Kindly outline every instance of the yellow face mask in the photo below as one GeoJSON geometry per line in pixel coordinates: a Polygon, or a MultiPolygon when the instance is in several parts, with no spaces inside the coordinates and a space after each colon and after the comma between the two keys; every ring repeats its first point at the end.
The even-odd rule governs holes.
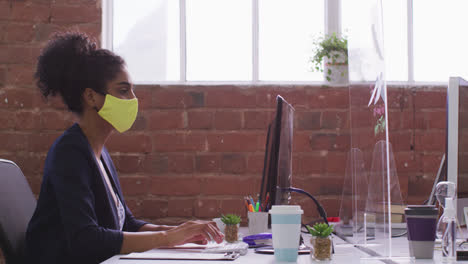
{"type": "Polygon", "coordinates": [[[118,98],[113,96],[109,94],[106,94],[105,101],[103,107],[97,112],[101,117],[112,125],[118,132],[122,133],[130,129],[136,119],[138,111],[138,99],[136,98],[127,100],[118,98]]]}

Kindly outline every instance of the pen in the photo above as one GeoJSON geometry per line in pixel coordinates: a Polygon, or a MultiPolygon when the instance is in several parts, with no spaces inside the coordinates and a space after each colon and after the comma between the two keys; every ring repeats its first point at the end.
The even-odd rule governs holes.
{"type": "Polygon", "coordinates": [[[259,199],[256,204],[256,212],[259,212],[259,203],[260,205],[259,201],[259,199]]]}
{"type": "Polygon", "coordinates": [[[250,201],[253,207],[255,204],[255,203],[252,197],[250,196],[249,195],[250,201]]]}
{"type": "Polygon", "coordinates": [[[251,212],[255,212],[252,204],[249,204],[249,211],[251,212]]]}
{"type": "Polygon", "coordinates": [[[266,195],[265,202],[264,200],[264,205],[263,208],[264,206],[264,211],[267,211],[268,202],[269,200],[269,191],[266,195]]]}
{"type": "Polygon", "coordinates": [[[247,210],[249,211],[249,205],[248,200],[244,198],[245,205],[247,210]]]}

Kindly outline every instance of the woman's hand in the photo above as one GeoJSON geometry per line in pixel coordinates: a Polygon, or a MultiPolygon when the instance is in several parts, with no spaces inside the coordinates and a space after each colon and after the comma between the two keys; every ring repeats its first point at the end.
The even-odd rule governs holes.
{"type": "Polygon", "coordinates": [[[209,242],[207,241],[213,240],[220,244],[223,240],[224,236],[219,230],[214,222],[210,221],[195,220],[186,222],[172,229],[166,231],[167,235],[167,238],[169,242],[169,246],[174,246],[183,244],[188,243],[192,243],[205,244],[209,242]]]}

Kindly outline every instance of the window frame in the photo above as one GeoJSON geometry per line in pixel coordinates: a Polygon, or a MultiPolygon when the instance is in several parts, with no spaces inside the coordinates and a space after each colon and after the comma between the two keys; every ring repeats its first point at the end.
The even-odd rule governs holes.
{"type": "MultiPolygon", "coordinates": [[[[266,85],[270,84],[275,85],[291,84],[304,85],[326,85],[326,81],[265,81],[259,80],[259,0],[252,0],[252,81],[187,81],[186,74],[186,0],[179,0],[180,40],[180,75],[178,81],[159,81],[154,83],[138,82],[134,83],[144,85],[168,85],[172,84],[183,85],[220,85],[225,84],[248,85],[266,85]]],[[[414,58],[413,23],[413,0],[407,0],[407,42],[408,70],[407,81],[387,81],[388,84],[393,85],[411,86],[412,85],[445,85],[445,82],[416,82],[414,79],[414,58]]],[[[102,47],[113,51],[113,4],[114,0],[102,0],[102,14],[101,33],[102,47]]],[[[325,13],[324,30],[327,35],[330,32],[338,32],[340,35],[342,31],[341,24],[341,0],[324,0],[325,13]]]]}

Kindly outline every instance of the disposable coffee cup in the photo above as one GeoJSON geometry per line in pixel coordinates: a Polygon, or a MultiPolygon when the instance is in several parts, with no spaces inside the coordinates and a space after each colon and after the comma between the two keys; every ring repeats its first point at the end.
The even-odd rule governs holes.
{"type": "Polygon", "coordinates": [[[303,211],[300,206],[294,205],[278,205],[273,207],[268,211],[271,215],[273,245],[276,261],[281,262],[295,262],[297,261],[300,236],[301,218],[303,211]]]}
{"type": "Polygon", "coordinates": [[[268,231],[268,213],[266,212],[248,212],[248,226],[249,234],[251,235],[255,234],[264,233],[268,231]]]}
{"type": "Polygon", "coordinates": [[[409,245],[410,255],[418,259],[432,259],[433,257],[437,223],[438,214],[438,210],[435,206],[415,205],[409,205],[405,210],[405,215],[407,224],[408,236],[407,234],[409,245]]]}

